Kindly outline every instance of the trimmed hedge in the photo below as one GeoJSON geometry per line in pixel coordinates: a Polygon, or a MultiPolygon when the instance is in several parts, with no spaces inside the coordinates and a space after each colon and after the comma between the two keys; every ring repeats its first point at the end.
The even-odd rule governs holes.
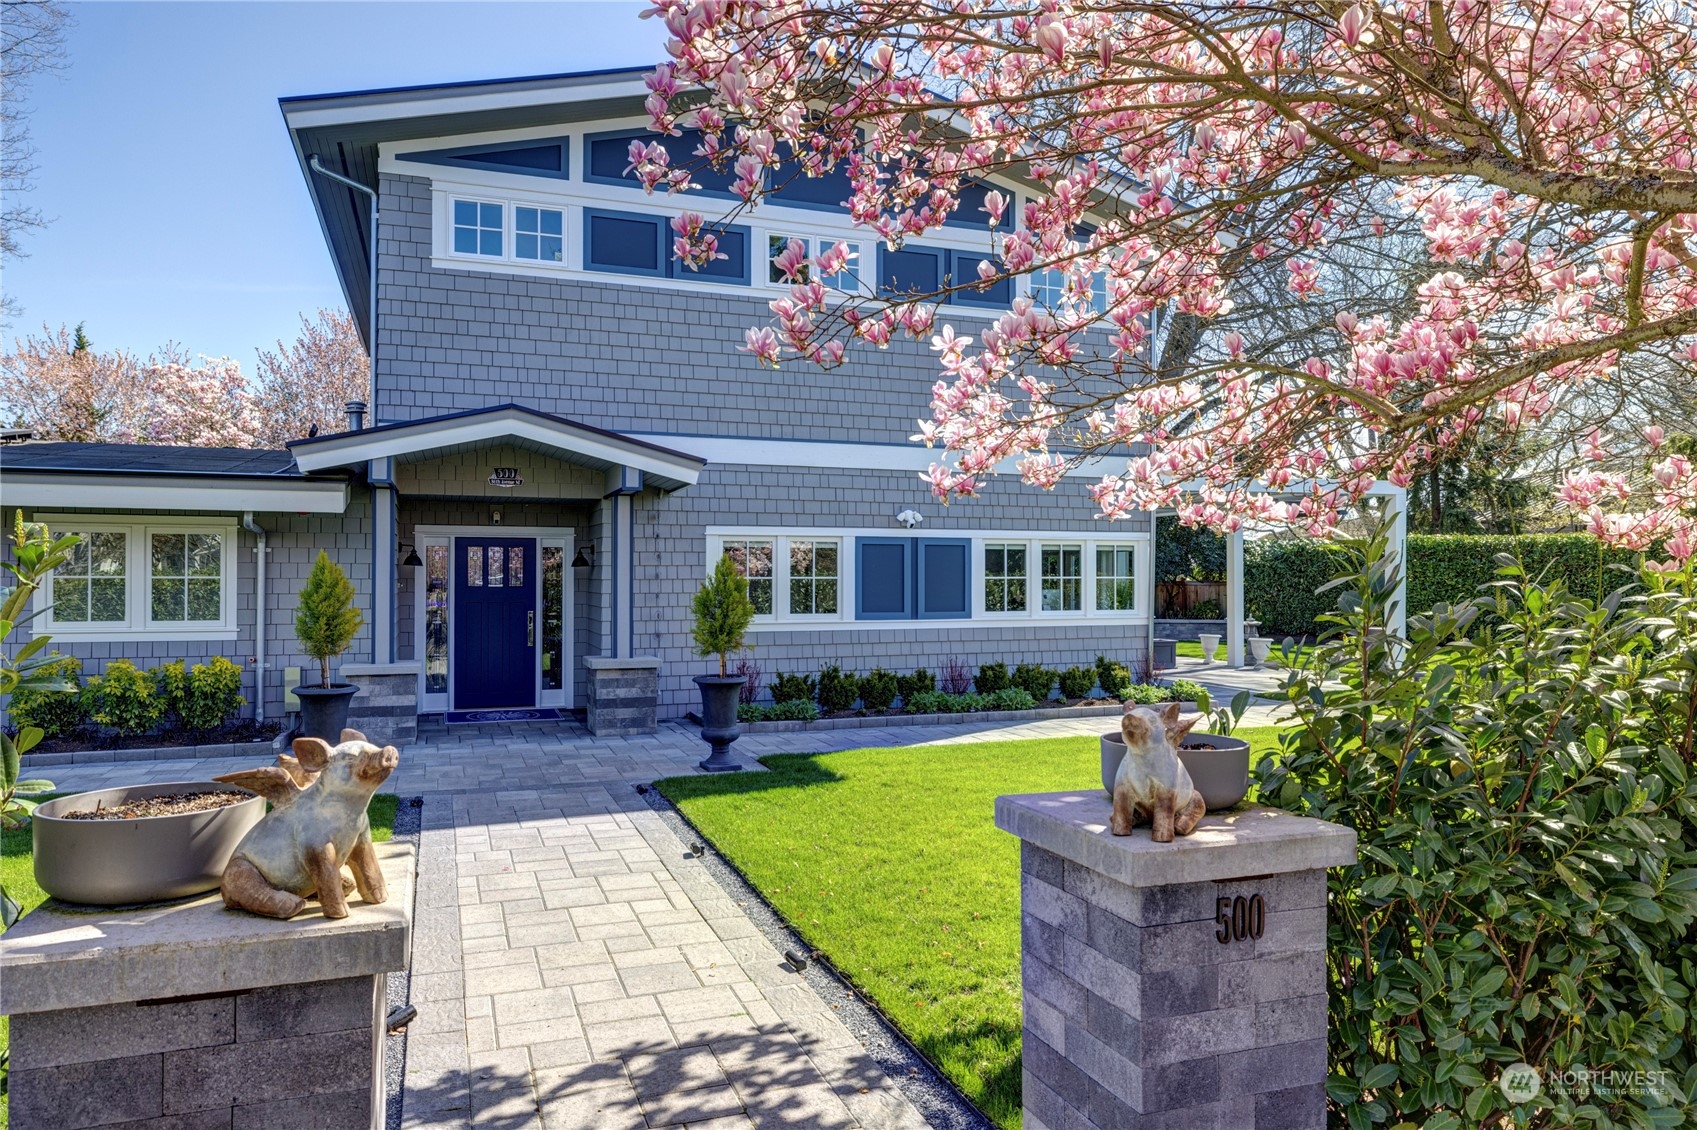
{"type": "MultiPolygon", "coordinates": [[[[1495,556],[1506,553],[1518,556],[1532,579],[1546,584],[1560,580],[1571,593],[1586,598],[1597,598],[1620,586],[1622,576],[1610,565],[1632,565],[1637,555],[1629,551],[1605,548],[1588,534],[1547,535],[1409,535],[1408,613],[1424,613],[1439,603],[1457,603],[1475,596],[1479,587],[1494,580],[1495,556]]],[[[1276,638],[1317,634],[1318,616],[1335,609],[1337,592],[1316,595],[1316,590],[1336,574],[1340,561],[1330,543],[1302,539],[1265,538],[1245,546],[1245,602],[1250,616],[1260,621],[1263,634],[1276,638]]]]}

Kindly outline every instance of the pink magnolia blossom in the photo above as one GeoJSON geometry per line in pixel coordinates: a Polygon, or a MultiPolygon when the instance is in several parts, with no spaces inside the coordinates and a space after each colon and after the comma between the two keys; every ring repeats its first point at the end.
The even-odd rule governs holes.
{"type": "MultiPolygon", "coordinates": [[[[810,173],[846,173],[852,221],[892,248],[961,218],[985,223],[992,241],[988,267],[954,288],[1055,270],[1067,297],[1053,308],[1022,293],[985,329],[938,351],[940,379],[918,437],[944,452],[925,479],[943,499],[971,493],[1010,460],[1031,482],[1048,483],[1059,450],[1124,464],[1091,492],[1106,516],[1177,505],[1188,519],[1223,527],[1254,520],[1323,533],[1380,478],[1409,483],[1431,457],[1483,425],[1529,426],[1618,374],[1623,356],[1648,351],[1675,365],[1697,366],[1697,118],[1688,111],[1697,81],[1697,10],[1679,0],[1463,0],[1440,4],[1368,2],[1320,9],[1290,1],[1209,7],[1207,43],[1196,32],[1196,5],[1163,0],[1131,6],[1050,0],[1025,8],[912,0],[846,6],[819,0],[652,0],[671,40],[649,87],[652,126],[668,132],[687,120],[706,132],[700,158],[734,174],[748,209],[763,203],[774,153],[805,153],[810,173]],[[1292,369],[1275,347],[1231,333],[1170,368],[1151,350],[1150,319],[1181,312],[1208,321],[1229,313],[1256,262],[1286,263],[1291,296],[1308,300],[1348,285],[1342,246],[1392,237],[1406,216],[1419,231],[1432,267],[1419,282],[1417,308],[1393,320],[1345,314],[1301,349],[1313,358],[1292,369]],[[994,190],[978,214],[962,207],[968,189],[987,180],[994,190]],[[1056,390],[1108,387],[1107,400],[1056,390]]],[[[796,295],[772,306],[776,332],[755,351],[768,364],[787,356],[836,365],[850,348],[933,337],[938,295],[857,296],[828,308],[796,295]]],[[[1673,466],[1667,476],[1570,477],[1559,492],[1600,535],[1625,545],[1690,544],[1690,472],[1673,466]]],[[[650,146],[632,149],[632,173],[650,190],[689,191],[690,177],[650,146]]],[[[677,253],[688,262],[715,253],[698,217],[679,231],[677,253]]]]}

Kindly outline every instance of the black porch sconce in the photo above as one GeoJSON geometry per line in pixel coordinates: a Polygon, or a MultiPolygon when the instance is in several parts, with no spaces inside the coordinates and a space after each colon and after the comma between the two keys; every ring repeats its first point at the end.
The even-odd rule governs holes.
{"type": "Polygon", "coordinates": [[[583,569],[592,568],[595,554],[595,545],[591,542],[587,547],[588,555],[585,554],[585,547],[578,548],[571,563],[572,569],[583,569]]]}
{"type": "Polygon", "coordinates": [[[402,547],[406,552],[399,565],[406,568],[422,567],[423,562],[411,543],[402,543],[402,547]]]}

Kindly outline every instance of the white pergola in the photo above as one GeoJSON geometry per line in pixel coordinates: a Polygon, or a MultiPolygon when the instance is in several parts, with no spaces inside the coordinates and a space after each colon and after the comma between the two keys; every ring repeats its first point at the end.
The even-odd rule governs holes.
{"type": "MultiPolygon", "coordinates": [[[[1226,633],[1227,665],[1235,668],[1248,667],[1245,642],[1244,559],[1244,535],[1241,530],[1227,535],[1226,588],[1226,633]]],[[[1393,521],[1391,550],[1399,567],[1399,583],[1389,625],[1394,635],[1405,634],[1407,598],[1406,541],[1407,531],[1406,490],[1387,481],[1377,480],[1365,497],[1385,499],[1393,521]]],[[[1155,553],[1158,534],[1154,519],[1173,511],[1151,511],[1150,557],[1151,597],[1149,625],[1150,655],[1156,635],[1156,606],[1155,553]]],[[[1314,484],[1300,484],[1274,493],[1284,494],[1301,493],[1314,484]]]]}

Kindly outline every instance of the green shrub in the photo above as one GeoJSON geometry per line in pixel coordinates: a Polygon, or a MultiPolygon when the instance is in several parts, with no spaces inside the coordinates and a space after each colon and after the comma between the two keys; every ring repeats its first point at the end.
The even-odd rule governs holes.
{"type": "Polygon", "coordinates": [[[1020,664],[1014,670],[1011,676],[1011,686],[1021,689],[1038,703],[1047,700],[1059,676],[1059,672],[1044,667],[1038,664],[1020,664]]]}
{"type": "Polygon", "coordinates": [[[1075,666],[1060,672],[1058,679],[1061,697],[1068,700],[1082,699],[1088,696],[1095,685],[1097,676],[1093,669],[1075,666]]]}
{"type": "Polygon", "coordinates": [[[1192,680],[1180,678],[1174,678],[1167,685],[1171,692],[1173,700],[1184,702],[1196,702],[1203,698],[1207,697],[1207,691],[1202,685],[1192,680]]]}
{"type": "Polygon", "coordinates": [[[971,692],[956,694],[938,691],[916,693],[907,703],[906,709],[911,713],[952,713],[971,712],[983,709],[985,697],[971,692]]]}
{"type": "Polygon", "coordinates": [[[738,722],[783,721],[813,721],[819,717],[819,707],[810,700],[791,700],[767,705],[744,703],[738,705],[738,722]]]}
{"type": "Polygon", "coordinates": [[[1173,695],[1169,687],[1152,684],[1140,684],[1127,682],[1121,689],[1120,694],[1115,696],[1125,703],[1141,705],[1153,705],[1173,700],[1173,695]]]}
{"type": "Polygon", "coordinates": [[[190,731],[203,733],[217,729],[237,714],[247,702],[241,694],[242,668],[224,656],[216,656],[206,664],[196,664],[188,674],[186,698],[178,713],[182,723],[190,731]]]}
{"type": "Polygon", "coordinates": [[[898,692],[905,706],[915,694],[935,691],[936,681],[932,673],[922,667],[907,675],[897,675],[898,692]]]}
{"type": "Polygon", "coordinates": [[[1132,684],[1130,669],[1124,664],[1099,655],[1096,661],[1095,668],[1096,679],[1105,694],[1110,698],[1123,699],[1124,689],[1132,684]]]}
{"type": "Polygon", "coordinates": [[[73,734],[87,724],[87,717],[80,678],[81,664],[75,657],[61,656],[55,652],[52,659],[36,668],[44,682],[50,680],[68,684],[68,689],[45,690],[35,687],[22,687],[13,693],[8,709],[12,725],[20,731],[29,727],[40,728],[45,739],[73,734]]]}
{"type": "Polygon", "coordinates": [[[1311,539],[1268,537],[1249,542],[1245,547],[1244,570],[1245,607],[1249,617],[1260,622],[1261,634],[1277,639],[1314,633],[1318,618],[1335,606],[1336,593],[1317,591],[1335,575],[1339,558],[1330,543],[1311,539]]]}
{"type": "Polygon", "coordinates": [[[826,665],[821,669],[818,681],[818,701],[822,710],[827,712],[852,710],[859,695],[859,681],[852,672],[845,673],[836,665],[826,665]]]}
{"type": "Polygon", "coordinates": [[[1005,663],[999,663],[980,665],[973,681],[973,689],[976,693],[985,695],[992,694],[1011,685],[1008,669],[1005,663]]]}
{"type": "Polygon", "coordinates": [[[154,687],[154,694],[160,703],[161,721],[167,726],[182,726],[188,695],[188,676],[184,661],[180,659],[157,665],[149,671],[154,687]]]}
{"type": "Polygon", "coordinates": [[[127,658],[109,662],[101,676],[89,680],[88,689],[92,707],[90,714],[94,721],[111,728],[123,737],[133,737],[151,732],[157,725],[163,713],[163,704],[156,694],[152,677],[137,669],[127,658]]]}
{"type": "Polygon", "coordinates": [[[1224,613],[1219,602],[1211,598],[1196,603],[1191,606],[1187,618],[1204,620],[1223,619],[1224,613]]]}
{"type": "Polygon", "coordinates": [[[779,673],[773,681],[771,690],[774,703],[783,703],[797,701],[811,702],[815,699],[817,683],[814,677],[810,675],[779,673]]]}
{"type": "Polygon", "coordinates": [[[1382,534],[1339,544],[1336,560],[1346,574],[1315,663],[1287,673],[1284,691],[1300,723],[1255,771],[1262,800],[1355,829],[1360,862],[1328,871],[1329,1099],[1332,1126],[1504,1126],[1646,1128],[1697,1125],[1691,994],[1697,978],[1697,604],[1692,565],[1667,578],[1645,570],[1639,585],[1599,601],[1556,578],[1541,584],[1504,555],[1490,597],[1409,616],[1406,643],[1385,638],[1395,579],[1382,534]],[[1521,1060],[1551,1078],[1596,1069],[1651,1081],[1642,1087],[1548,1087],[1534,1103],[1510,1109],[1497,1084],[1505,1068],[1521,1060]]]}
{"type": "Polygon", "coordinates": [[[987,695],[984,709],[995,710],[1031,710],[1037,705],[1037,701],[1030,693],[1018,687],[1009,686],[987,695]]]}
{"type": "Polygon", "coordinates": [[[321,687],[331,687],[330,661],[346,651],[363,624],[363,615],[353,604],[355,590],[343,570],[332,561],[324,550],[320,550],[299,595],[295,626],[296,635],[305,654],[321,663],[321,687]]]}
{"type": "Polygon", "coordinates": [[[870,710],[886,710],[890,708],[898,692],[898,680],[895,674],[881,668],[875,668],[859,680],[859,693],[864,708],[870,710]]]}

